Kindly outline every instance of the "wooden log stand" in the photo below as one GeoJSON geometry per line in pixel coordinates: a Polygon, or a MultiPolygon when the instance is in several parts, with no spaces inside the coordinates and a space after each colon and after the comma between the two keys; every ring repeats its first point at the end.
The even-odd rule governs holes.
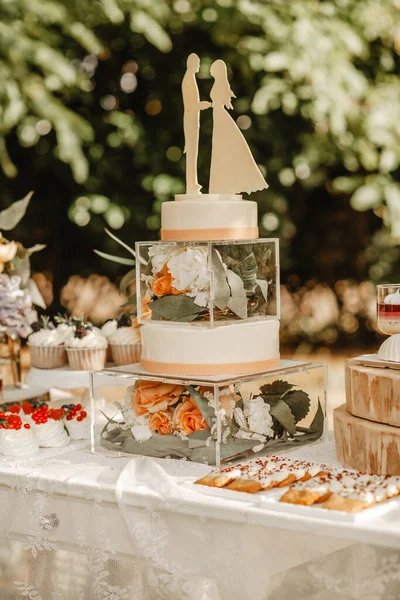
{"type": "Polygon", "coordinates": [[[356,416],[376,422],[400,427],[400,370],[367,366],[360,364],[356,359],[352,359],[346,362],[346,402],[348,411],[356,416]]]}
{"type": "Polygon", "coordinates": [[[400,428],[364,419],[354,416],[347,410],[345,404],[334,410],[334,432],[337,458],[343,466],[361,471],[366,473],[382,475],[400,475],[400,428]]]}

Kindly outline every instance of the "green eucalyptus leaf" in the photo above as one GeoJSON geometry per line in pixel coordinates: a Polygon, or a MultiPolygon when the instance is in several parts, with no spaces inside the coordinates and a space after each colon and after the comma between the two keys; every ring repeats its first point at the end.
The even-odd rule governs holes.
{"type": "Polygon", "coordinates": [[[206,398],[205,398],[192,386],[186,386],[187,391],[191,394],[192,397],[210,428],[211,428],[215,421],[216,417],[214,407],[210,406],[206,398]]]}
{"type": "Polygon", "coordinates": [[[270,413],[273,418],[292,436],[296,435],[295,418],[288,405],[282,399],[273,406],[271,406],[270,413]]]}
{"type": "Polygon", "coordinates": [[[248,304],[247,297],[243,282],[241,278],[235,273],[231,270],[228,269],[226,272],[227,279],[229,284],[231,297],[228,303],[228,308],[234,313],[242,319],[246,319],[248,315],[248,310],[247,312],[248,304]]]}
{"type": "Polygon", "coordinates": [[[249,253],[242,261],[237,264],[233,270],[243,281],[244,287],[247,292],[253,292],[256,284],[257,274],[257,262],[255,256],[253,252],[249,253]]]}
{"type": "Polygon", "coordinates": [[[31,191],[22,199],[13,203],[7,208],[0,212],[0,230],[8,231],[13,229],[17,226],[20,221],[24,216],[28,207],[30,200],[34,192],[31,191]]]}
{"type": "Polygon", "coordinates": [[[42,295],[37,285],[33,279],[29,279],[26,288],[31,298],[33,304],[43,309],[46,309],[47,307],[42,295]]]}
{"type": "Polygon", "coordinates": [[[286,393],[294,388],[294,384],[281,380],[275,380],[274,382],[261,386],[260,390],[263,395],[277,395],[281,396],[282,394],[286,393]]]}
{"type": "Polygon", "coordinates": [[[152,320],[158,320],[163,319],[175,321],[186,320],[194,320],[200,313],[204,311],[204,307],[201,307],[196,304],[193,299],[185,295],[179,295],[175,296],[171,295],[167,295],[157,299],[147,305],[152,310],[152,320]]]}
{"type": "Polygon", "coordinates": [[[120,292],[125,293],[128,289],[131,283],[136,280],[136,269],[131,269],[133,270],[128,271],[122,278],[120,282],[119,287],[120,292]]]}
{"type": "Polygon", "coordinates": [[[125,452],[147,456],[152,456],[162,458],[169,456],[176,458],[191,458],[192,452],[188,445],[188,441],[172,435],[163,435],[153,434],[153,436],[148,440],[141,442],[136,441],[133,437],[127,437],[123,442],[120,449],[125,452]]]}
{"type": "Polygon", "coordinates": [[[260,289],[262,294],[265,301],[268,302],[268,282],[265,280],[256,279],[256,282],[260,289]]]}
{"type": "Polygon", "coordinates": [[[107,260],[121,264],[129,266],[133,266],[136,264],[135,260],[127,258],[117,256],[105,253],[101,251],[95,249],[94,252],[95,253],[99,256],[107,260]]]}
{"type": "Polygon", "coordinates": [[[231,291],[228,283],[226,271],[219,254],[213,247],[212,249],[212,263],[214,278],[214,302],[217,307],[222,310],[226,308],[229,302],[231,294],[231,291]]]}

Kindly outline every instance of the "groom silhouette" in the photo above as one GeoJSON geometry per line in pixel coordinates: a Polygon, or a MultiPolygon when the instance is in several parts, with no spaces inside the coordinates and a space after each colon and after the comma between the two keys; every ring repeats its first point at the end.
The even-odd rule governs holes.
{"type": "Polygon", "coordinates": [[[201,187],[198,182],[197,177],[197,165],[200,122],[200,111],[211,107],[211,103],[206,101],[200,101],[196,79],[196,75],[199,71],[200,65],[200,59],[195,53],[191,53],[187,60],[187,69],[182,82],[182,90],[184,109],[184,128],[186,163],[186,193],[191,194],[199,194],[201,187]]]}

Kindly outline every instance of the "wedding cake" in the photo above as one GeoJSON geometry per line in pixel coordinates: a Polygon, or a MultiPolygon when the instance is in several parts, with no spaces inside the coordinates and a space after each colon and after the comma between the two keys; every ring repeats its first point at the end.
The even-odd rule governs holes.
{"type": "Polygon", "coordinates": [[[196,78],[200,59],[192,53],[187,60],[187,70],[182,83],[186,164],[186,193],[176,196],[174,201],[163,203],[161,217],[161,242],[140,242],[136,244],[138,268],[137,286],[138,318],[142,325],[142,367],[150,373],[182,376],[221,375],[258,373],[278,367],[280,362],[279,343],[279,251],[277,239],[258,239],[257,203],[242,198],[242,194],[264,189],[268,186],[248,147],[244,137],[227,110],[232,108],[231,100],[234,96],[228,81],[226,65],[220,60],[214,61],[210,71],[214,81],[210,94],[212,103],[200,101],[196,78]],[[209,194],[202,194],[197,179],[197,160],[201,111],[212,108],[213,114],[213,131],[209,194]],[[151,310],[151,319],[143,318],[143,306],[151,310]]]}

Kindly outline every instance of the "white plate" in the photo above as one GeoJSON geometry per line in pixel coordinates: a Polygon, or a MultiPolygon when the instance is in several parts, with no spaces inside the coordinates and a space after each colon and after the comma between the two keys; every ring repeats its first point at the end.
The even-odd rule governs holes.
{"type": "Polygon", "coordinates": [[[400,497],[395,497],[386,501],[370,507],[356,513],[349,513],[342,511],[329,510],[315,504],[311,506],[306,506],[279,502],[279,500],[289,488],[274,488],[270,490],[253,494],[222,488],[215,488],[208,486],[199,485],[192,482],[182,482],[181,485],[193,491],[223,499],[230,499],[264,507],[265,509],[305,517],[335,521],[359,522],[381,516],[394,508],[400,508],[400,497]]]}

